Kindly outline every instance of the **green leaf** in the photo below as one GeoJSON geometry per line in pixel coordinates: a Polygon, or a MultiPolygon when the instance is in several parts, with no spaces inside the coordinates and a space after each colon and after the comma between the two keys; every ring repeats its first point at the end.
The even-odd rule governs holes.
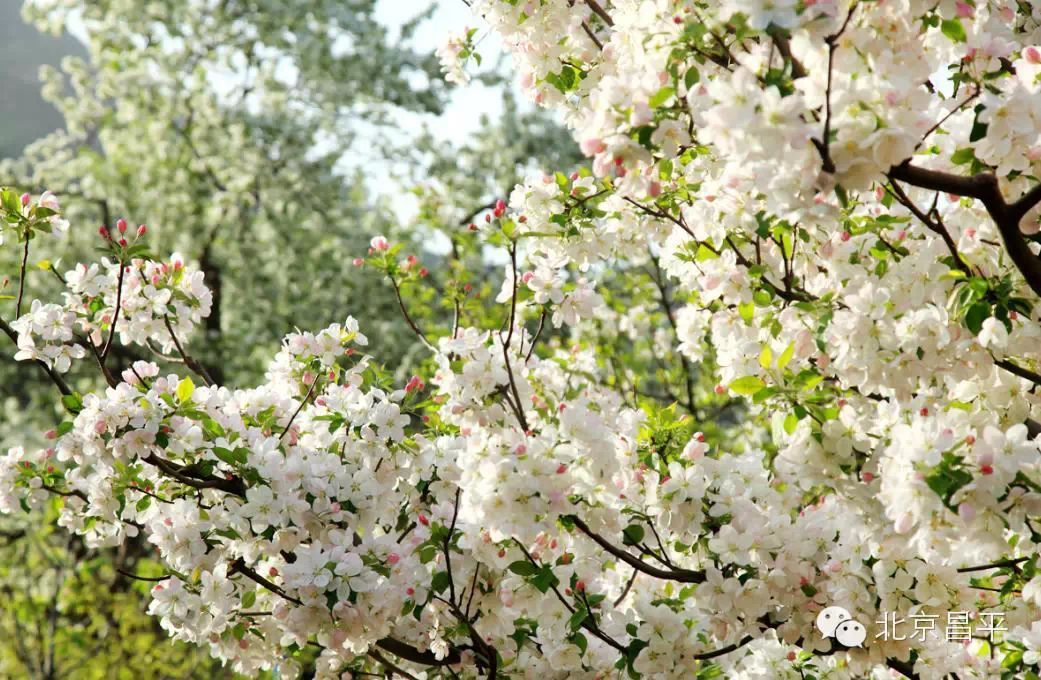
{"type": "Polygon", "coordinates": [[[760,354],[759,353],[758,362],[762,368],[767,369],[771,366],[773,359],[773,354],[769,345],[764,345],[760,354]]]}
{"type": "Polygon", "coordinates": [[[445,571],[434,573],[431,583],[431,589],[436,593],[440,593],[446,590],[450,584],[448,573],[445,571]]]}
{"type": "Polygon", "coordinates": [[[720,258],[718,254],[703,244],[699,244],[698,249],[695,255],[695,260],[699,263],[720,258]]]}
{"type": "Polygon", "coordinates": [[[194,384],[190,377],[186,377],[180,381],[176,389],[175,394],[179,402],[184,403],[190,400],[195,388],[194,384]]]}
{"type": "Polygon", "coordinates": [[[528,577],[537,573],[539,569],[536,565],[524,560],[519,560],[513,562],[507,567],[509,571],[523,577],[528,577]]]}
{"type": "Polygon", "coordinates": [[[551,588],[559,584],[559,580],[554,573],[549,565],[543,565],[541,569],[530,579],[531,584],[535,587],[542,593],[546,593],[551,588]]]}
{"type": "Polygon", "coordinates": [[[730,390],[740,395],[747,396],[751,396],[766,386],[764,382],[756,376],[745,376],[732,381],[729,386],[730,390]]]}
{"type": "Polygon", "coordinates": [[[964,321],[967,328],[975,334],[977,334],[981,331],[983,322],[991,316],[991,307],[988,302],[978,301],[971,305],[966,312],[964,321]]]}
{"type": "Polygon", "coordinates": [[[651,108],[657,108],[661,106],[675,94],[675,89],[670,86],[666,86],[658,90],[649,100],[647,105],[651,108]]]}
{"type": "Polygon", "coordinates": [[[755,306],[753,302],[739,303],[738,309],[741,317],[746,324],[751,324],[754,317],[754,310],[755,306]]]}
{"type": "Polygon", "coordinates": [[[794,354],[794,344],[792,341],[785,349],[777,360],[777,369],[783,370],[790,362],[794,354]]]}
{"type": "Polygon", "coordinates": [[[577,632],[568,638],[570,642],[576,645],[579,649],[581,654],[583,654],[587,651],[588,643],[586,637],[582,634],[577,632]]]}
{"type": "Polygon", "coordinates": [[[137,502],[135,507],[137,511],[141,512],[145,510],[150,506],[151,502],[151,497],[145,496],[137,502]]]}
{"type": "Polygon", "coordinates": [[[966,32],[960,20],[956,19],[946,19],[941,22],[941,30],[944,35],[954,42],[965,42],[967,38],[966,32]]]}
{"type": "Polygon", "coordinates": [[[16,191],[10,188],[4,188],[0,194],[0,204],[5,211],[19,215],[21,214],[21,205],[20,198],[16,191]]]}
{"type": "Polygon", "coordinates": [[[951,162],[957,165],[969,163],[975,159],[974,149],[970,147],[967,147],[956,150],[951,157],[951,162]]]}
{"type": "Polygon", "coordinates": [[[641,525],[635,524],[629,524],[623,531],[623,544],[628,545],[637,545],[642,542],[645,535],[645,530],[641,525]]]}
{"type": "Polygon", "coordinates": [[[798,425],[799,419],[794,413],[789,413],[785,418],[783,425],[784,431],[789,435],[793,434],[798,425]]]}
{"type": "Polygon", "coordinates": [[[78,393],[62,396],[62,404],[70,413],[77,414],[82,410],[82,399],[78,393]]]}
{"type": "Polygon", "coordinates": [[[580,607],[573,613],[568,622],[569,629],[573,632],[577,632],[581,627],[583,622],[588,618],[589,614],[588,610],[584,607],[580,607]]]}
{"type": "Polygon", "coordinates": [[[242,606],[247,609],[253,607],[256,601],[257,594],[255,590],[249,590],[244,593],[242,599],[242,606]]]}

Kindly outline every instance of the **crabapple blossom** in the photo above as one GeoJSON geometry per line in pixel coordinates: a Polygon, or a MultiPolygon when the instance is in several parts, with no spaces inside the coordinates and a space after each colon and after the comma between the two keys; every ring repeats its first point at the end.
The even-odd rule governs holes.
{"type": "MultiPolygon", "coordinates": [[[[591,164],[570,173],[532,173],[487,215],[480,234],[509,257],[489,319],[474,318],[458,301],[480,292],[464,280],[443,288],[455,314],[443,324],[409,314],[409,287],[429,284],[389,240],[378,235],[360,264],[389,278],[403,317],[431,355],[426,367],[402,385],[388,377],[357,320],[288,335],[256,387],[214,385],[180,343],[211,306],[202,276],[176,257],[165,265],[142,253],[80,265],[66,275],[65,305],[37,301],[11,326],[24,356],[65,371],[74,357],[48,356],[47,350],[119,343],[159,348],[163,358],[138,362],[101,390],[78,396],[60,381],[69,415],[44,451],[10,450],[0,466],[0,507],[34,509],[52,489],[65,497],[60,524],[100,547],[140,534],[158,549],[169,575],[154,587],[150,610],[172,636],[202,645],[243,673],[293,666],[305,646],[319,649],[318,676],[403,669],[417,677],[691,677],[1027,677],[1039,671],[1037,562],[1041,516],[1040,262],[1034,237],[1020,226],[1041,203],[1037,12],[1022,3],[837,2],[477,0],[472,6],[510,50],[525,89],[541,105],[559,109],[591,164]],[[861,650],[819,636],[815,614],[833,604],[865,624],[891,613],[938,618],[973,611],[968,636],[869,634],[861,650]],[[1002,615],[1009,635],[988,640],[983,613],[1002,615]]],[[[475,34],[469,30],[441,53],[453,78],[475,34]]]]}

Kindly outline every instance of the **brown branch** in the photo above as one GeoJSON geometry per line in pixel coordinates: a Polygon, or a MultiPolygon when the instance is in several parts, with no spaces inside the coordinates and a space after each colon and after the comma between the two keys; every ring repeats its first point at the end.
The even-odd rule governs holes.
{"type": "Polygon", "coordinates": [[[317,373],[303,399],[291,417],[280,435],[279,440],[281,442],[289,431],[293,424],[296,418],[303,409],[310,399],[317,384],[322,376],[317,373]]]}
{"type": "MultiPolygon", "coordinates": [[[[33,360],[46,374],[57,387],[63,396],[69,396],[73,394],[72,390],[61,376],[44,361],[40,359],[33,360]]],[[[0,329],[17,345],[19,335],[9,324],[0,318],[0,329]]]]}
{"type": "Polygon", "coordinates": [[[77,497],[85,501],[89,500],[85,494],[78,490],[63,491],[48,485],[44,484],[40,487],[45,490],[56,495],[64,497],[77,497]]]}
{"type": "Polygon", "coordinates": [[[434,653],[429,651],[422,651],[404,642],[388,637],[375,642],[378,647],[404,660],[422,665],[439,667],[458,664],[461,660],[461,655],[458,649],[451,649],[444,659],[438,659],[434,653]]]}
{"type": "Polygon", "coordinates": [[[957,250],[957,246],[950,234],[943,224],[934,220],[926,213],[921,210],[907,195],[896,181],[890,175],[890,182],[893,188],[885,187],[886,191],[909,210],[913,215],[929,229],[941,237],[952,256],[958,268],[968,276],[972,276],[973,272],[957,250]]]}
{"type": "Polygon", "coordinates": [[[791,64],[791,74],[793,80],[805,77],[808,73],[803,65],[793,54],[790,46],[789,37],[785,31],[774,26],[767,28],[768,33],[781,56],[791,64]]]}
{"type": "Polygon", "coordinates": [[[426,346],[432,350],[434,349],[430,342],[420,328],[413,320],[409,314],[403,300],[400,289],[394,276],[389,276],[400,310],[408,326],[426,346]]]}
{"type": "Polygon", "coordinates": [[[997,366],[1019,377],[1030,381],[1037,385],[1041,385],[1041,375],[1020,366],[1008,360],[1001,359],[994,362],[997,366]]]}
{"type": "Polygon", "coordinates": [[[597,16],[601,18],[608,27],[613,27],[614,23],[611,17],[596,0],[584,0],[585,2],[597,16]]]}
{"type": "Polygon", "coordinates": [[[890,169],[890,177],[918,187],[976,199],[982,202],[998,228],[1006,250],[1030,287],[1037,295],[1041,297],[1041,259],[1034,255],[1019,228],[1019,221],[1041,201],[1041,185],[1036,186],[1014,203],[1008,204],[1001,194],[998,178],[992,173],[981,173],[967,177],[918,167],[911,164],[910,159],[890,169]]]}
{"type": "Polygon", "coordinates": [[[1022,557],[1018,558],[1008,559],[987,564],[969,567],[965,567],[957,569],[957,573],[969,573],[993,569],[1013,567],[1030,559],[1029,557],[1022,557]]]}
{"type": "Polygon", "coordinates": [[[174,344],[185,365],[203,379],[207,386],[214,386],[214,382],[203,365],[186,353],[175,333],[168,314],[164,316],[164,322],[174,344]]]}
{"type": "Polygon", "coordinates": [[[117,324],[121,310],[122,292],[126,268],[126,264],[120,261],[118,266],[120,267],[117,282],[117,295],[115,308],[108,338],[100,355],[99,362],[104,366],[113,344],[117,324]]]}
{"type": "Polygon", "coordinates": [[[580,518],[572,515],[568,517],[580,531],[590,538],[606,551],[624,562],[638,571],[662,580],[670,580],[685,583],[703,583],[706,577],[704,572],[684,569],[661,569],[648,564],[626,551],[615,546],[595,532],[580,518]]]}
{"type": "Polygon", "coordinates": [[[175,463],[159,457],[152,453],[141,460],[154,466],[167,475],[179,482],[195,489],[206,489],[210,488],[220,490],[230,494],[245,498],[246,492],[246,487],[243,481],[238,478],[224,479],[216,477],[206,477],[192,474],[189,468],[180,466],[175,463]]]}
{"type": "Polygon", "coordinates": [[[20,268],[19,283],[19,287],[16,305],[16,318],[21,317],[21,312],[27,274],[27,263],[29,252],[29,245],[30,241],[28,228],[25,237],[25,241],[20,268]]]}

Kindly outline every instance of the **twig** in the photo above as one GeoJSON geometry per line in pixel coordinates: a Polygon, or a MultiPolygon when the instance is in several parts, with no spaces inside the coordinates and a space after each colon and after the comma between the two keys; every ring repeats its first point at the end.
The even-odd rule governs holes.
{"type": "Polygon", "coordinates": [[[403,300],[400,289],[395,278],[390,276],[390,280],[401,312],[408,326],[427,347],[433,351],[434,348],[425,335],[411,317],[408,312],[403,300]]]}
{"type": "Polygon", "coordinates": [[[25,237],[25,241],[20,268],[19,285],[19,289],[16,304],[16,318],[21,318],[21,313],[25,286],[27,274],[27,263],[29,252],[29,244],[30,242],[28,228],[25,237]]]}
{"type": "Polygon", "coordinates": [[[572,515],[570,519],[579,530],[590,538],[605,550],[632,567],[648,575],[664,580],[669,580],[686,583],[703,583],[706,577],[704,572],[684,569],[661,569],[648,564],[628,552],[613,545],[594,531],[579,517],[572,515]]]}
{"type": "Polygon", "coordinates": [[[279,440],[281,442],[289,431],[296,418],[308,402],[317,384],[321,378],[321,374],[316,374],[316,375],[303,399],[291,417],[280,435],[279,440]]]}
{"type": "Polygon", "coordinates": [[[203,365],[187,354],[176,335],[168,314],[164,316],[164,323],[179,354],[187,367],[198,375],[203,378],[207,386],[212,386],[215,384],[203,365]]]}
{"type": "Polygon", "coordinates": [[[1018,558],[1003,560],[988,564],[956,569],[958,573],[970,573],[974,572],[1000,568],[1014,567],[1017,565],[1030,559],[1028,556],[1018,558]]]}
{"type": "Polygon", "coordinates": [[[108,338],[99,358],[102,365],[104,365],[111,350],[121,309],[122,291],[126,269],[126,265],[120,260],[119,265],[120,268],[118,278],[116,304],[108,338]]]}

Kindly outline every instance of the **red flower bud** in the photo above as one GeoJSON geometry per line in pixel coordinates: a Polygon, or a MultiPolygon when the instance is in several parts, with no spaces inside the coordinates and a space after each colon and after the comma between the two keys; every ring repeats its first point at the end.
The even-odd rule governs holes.
{"type": "Polygon", "coordinates": [[[23,193],[20,198],[20,202],[23,207],[28,206],[31,200],[31,197],[29,193],[23,193]]]}
{"type": "Polygon", "coordinates": [[[120,218],[116,223],[116,227],[120,234],[125,234],[127,230],[127,223],[125,219],[120,218]]]}
{"type": "Polygon", "coordinates": [[[142,224],[140,226],[139,224],[137,231],[137,235],[139,238],[144,236],[147,232],[147,228],[146,225],[142,224]]]}

